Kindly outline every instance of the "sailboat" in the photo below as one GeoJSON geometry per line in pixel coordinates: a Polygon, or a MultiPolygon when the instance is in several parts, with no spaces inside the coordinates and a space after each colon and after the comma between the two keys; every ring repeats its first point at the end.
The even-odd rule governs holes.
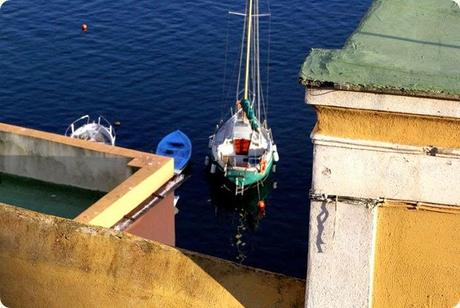
{"type": "Polygon", "coordinates": [[[244,69],[244,89],[241,94],[237,89],[236,106],[229,119],[217,126],[215,133],[210,136],[209,145],[211,152],[211,160],[210,173],[220,172],[230,184],[230,189],[234,189],[236,195],[243,195],[248,188],[259,185],[269,176],[274,164],[278,161],[279,157],[273,138],[271,130],[268,126],[266,118],[263,94],[261,84],[259,42],[259,0],[247,0],[241,52],[240,63],[240,70],[244,69]],[[243,50],[246,55],[243,60],[243,50]]]}

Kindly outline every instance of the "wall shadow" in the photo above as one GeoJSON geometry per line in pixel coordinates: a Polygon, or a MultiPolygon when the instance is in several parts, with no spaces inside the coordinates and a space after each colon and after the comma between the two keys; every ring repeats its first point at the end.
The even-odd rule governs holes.
{"type": "Polygon", "coordinates": [[[304,307],[305,299],[305,280],[291,277],[259,269],[249,267],[225,260],[189,251],[183,251],[185,255],[214,279],[218,283],[223,287],[237,300],[245,307],[304,307]]]}
{"type": "Polygon", "coordinates": [[[318,231],[316,241],[316,245],[318,253],[323,253],[323,251],[321,245],[327,244],[323,241],[322,237],[324,230],[324,225],[327,220],[329,216],[329,213],[327,209],[327,203],[328,202],[324,201],[321,206],[321,211],[318,215],[316,219],[317,219],[317,227],[318,231]]]}

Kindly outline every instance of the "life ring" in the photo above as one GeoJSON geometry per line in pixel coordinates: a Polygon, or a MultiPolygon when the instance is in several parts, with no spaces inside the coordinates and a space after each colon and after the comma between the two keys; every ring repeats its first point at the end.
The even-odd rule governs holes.
{"type": "Polygon", "coordinates": [[[266,160],[262,159],[264,160],[261,160],[260,165],[260,173],[263,173],[265,171],[266,167],[266,160]]]}

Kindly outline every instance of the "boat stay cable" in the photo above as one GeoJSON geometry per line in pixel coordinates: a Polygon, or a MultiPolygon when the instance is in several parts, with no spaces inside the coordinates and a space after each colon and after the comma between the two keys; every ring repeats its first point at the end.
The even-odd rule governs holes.
{"type": "Polygon", "coordinates": [[[248,0],[247,18],[246,16],[247,21],[246,36],[247,34],[246,43],[246,54],[245,75],[245,83],[244,90],[243,99],[249,99],[249,73],[250,67],[251,45],[252,23],[253,0],[248,0]]]}
{"type": "Polygon", "coordinates": [[[230,20],[229,15],[227,15],[227,24],[226,31],[225,50],[224,70],[223,82],[222,87],[222,99],[221,97],[222,103],[222,107],[220,111],[220,120],[223,119],[223,111],[225,106],[226,98],[226,84],[227,72],[228,52],[229,31],[229,26],[230,20]]]}
{"type": "MultiPolygon", "coordinates": [[[[242,31],[241,44],[240,54],[239,61],[238,77],[237,79],[236,94],[235,101],[237,101],[239,97],[240,91],[241,76],[242,70],[243,57],[245,42],[245,31],[242,31]]],[[[246,7],[245,10],[243,29],[246,29],[247,25],[247,21],[248,21],[247,17],[247,13],[248,7],[246,7]]]]}

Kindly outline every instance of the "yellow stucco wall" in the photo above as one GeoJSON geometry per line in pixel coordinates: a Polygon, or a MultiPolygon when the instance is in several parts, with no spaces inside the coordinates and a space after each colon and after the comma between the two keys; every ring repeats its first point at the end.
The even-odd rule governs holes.
{"type": "Polygon", "coordinates": [[[149,197],[163,185],[174,176],[174,165],[172,159],[159,166],[151,167],[147,166],[140,169],[125,181],[99,200],[89,208],[83,212],[75,219],[76,221],[110,228],[123,218],[125,215],[134,209],[143,201],[149,197]]]}
{"type": "Polygon", "coordinates": [[[305,281],[238,265],[220,259],[180,250],[123,233],[99,227],[82,224],[72,221],[0,204],[0,300],[9,307],[213,307],[302,307],[305,293],[305,281]]]}
{"type": "Polygon", "coordinates": [[[315,106],[317,113],[317,122],[314,132],[319,134],[346,138],[377,141],[420,146],[434,146],[450,148],[460,148],[460,119],[456,119],[440,117],[433,117],[394,113],[364,110],[333,107],[315,106]]]}
{"type": "Polygon", "coordinates": [[[374,307],[453,307],[460,303],[460,210],[428,207],[420,209],[400,203],[393,203],[377,207],[377,225],[375,247],[374,279],[372,297],[374,307]]]}

